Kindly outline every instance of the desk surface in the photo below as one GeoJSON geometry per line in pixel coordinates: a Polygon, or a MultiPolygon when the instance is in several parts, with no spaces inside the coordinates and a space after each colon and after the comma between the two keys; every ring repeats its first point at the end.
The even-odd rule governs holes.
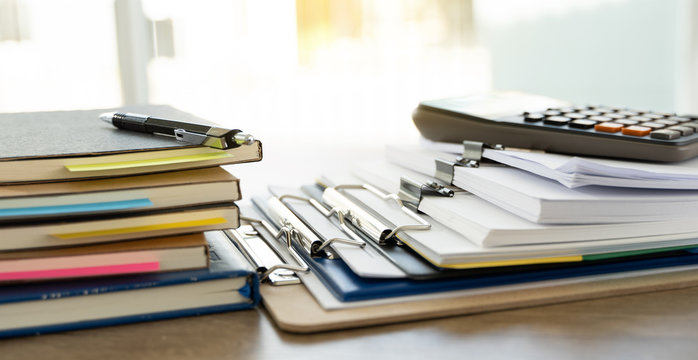
{"type": "Polygon", "coordinates": [[[446,359],[528,358],[543,359],[616,359],[695,358],[698,345],[698,287],[680,290],[660,292],[515,310],[310,335],[289,334],[276,329],[266,314],[260,309],[53,334],[0,341],[0,356],[4,359],[117,359],[217,359],[221,358],[246,359],[356,358],[360,354],[370,355],[371,359],[392,358],[435,358],[437,353],[446,359]]]}
{"type": "MultiPolygon", "coordinates": [[[[646,359],[663,358],[695,358],[698,348],[698,288],[685,289],[545,306],[523,309],[310,335],[289,334],[275,328],[265,311],[260,309],[102,328],[4,340],[0,341],[0,358],[114,359],[216,359],[223,358],[246,359],[271,359],[356,358],[358,353],[370,355],[372,359],[389,358],[434,358],[437,354],[446,359],[528,358],[543,359],[578,358],[646,359]]],[[[262,192],[267,184],[300,184],[321,174],[317,169],[335,170],[343,168],[341,156],[351,155],[355,159],[367,158],[381,149],[354,149],[337,146],[331,151],[319,151],[309,146],[290,153],[281,145],[270,147],[265,142],[265,159],[262,163],[231,167],[232,171],[241,178],[244,196],[262,192]],[[297,162],[299,154],[307,161],[297,162]]]]}

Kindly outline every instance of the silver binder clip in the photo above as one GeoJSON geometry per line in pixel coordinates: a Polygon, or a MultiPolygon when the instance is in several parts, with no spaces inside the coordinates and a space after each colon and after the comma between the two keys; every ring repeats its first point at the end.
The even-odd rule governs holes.
{"type": "Polygon", "coordinates": [[[326,217],[332,216],[336,212],[339,218],[340,225],[345,231],[348,230],[344,222],[344,214],[337,211],[328,210],[321,205],[317,200],[289,194],[282,195],[277,198],[272,197],[268,202],[270,212],[281,220],[285,221],[298,230],[299,235],[298,239],[302,247],[312,256],[324,256],[330,258],[334,258],[334,254],[330,252],[324,252],[326,248],[334,243],[339,243],[363,247],[365,246],[365,242],[353,233],[350,233],[353,239],[347,239],[335,237],[323,241],[311,230],[285,205],[284,200],[291,199],[302,201],[310,203],[313,207],[326,217]]]}
{"type": "Polygon", "coordinates": [[[401,200],[414,210],[417,210],[421,201],[424,196],[430,196],[453,197],[455,191],[444,186],[435,181],[431,181],[424,183],[420,183],[406,177],[401,177],[400,182],[400,189],[398,196],[401,200]]]}
{"type": "Polygon", "coordinates": [[[435,178],[444,182],[453,186],[454,170],[455,166],[461,166],[473,168],[479,167],[482,160],[482,153],[485,148],[497,150],[504,150],[504,146],[499,144],[490,145],[480,142],[464,140],[463,143],[463,151],[462,155],[457,157],[455,162],[439,159],[435,159],[435,178]]]}
{"type": "Polygon", "coordinates": [[[290,244],[293,231],[287,227],[283,227],[277,232],[267,221],[241,216],[240,219],[251,224],[249,225],[243,225],[238,229],[232,229],[224,230],[224,232],[242,251],[245,256],[255,267],[260,276],[260,280],[270,282],[274,285],[279,285],[295,283],[299,282],[295,272],[305,272],[309,271],[309,267],[302,258],[298,255],[290,244]],[[286,239],[284,248],[287,250],[288,254],[298,265],[289,264],[282,259],[286,258],[279,251],[277,247],[273,244],[264,236],[259,233],[253,225],[260,225],[272,236],[277,239],[284,235],[286,239]]]}
{"type": "Polygon", "coordinates": [[[463,140],[463,151],[462,155],[458,157],[456,161],[463,166],[468,167],[479,167],[482,157],[483,150],[486,148],[497,150],[504,150],[504,146],[499,144],[491,145],[480,142],[475,141],[471,141],[463,140]]]}
{"type": "Polygon", "coordinates": [[[407,230],[427,230],[431,228],[431,224],[424,220],[416,213],[404,205],[401,199],[395,194],[387,194],[368,184],[361,185],[339,185],[331,187],[327,187],[323,192],[322,198],[335,212],[344,214],[345,219],[347,220],[380,245],[385,245],[390,240],[394,240],[397,233],[407,230]],[[406,224],[394,226],[373,215],[340,192],[340,190],[347,190],[354,189],[366,190],[384,200],[391,200],[395,201],[403,212],[411,218],[415,220],[418,224],[406,224]]]}

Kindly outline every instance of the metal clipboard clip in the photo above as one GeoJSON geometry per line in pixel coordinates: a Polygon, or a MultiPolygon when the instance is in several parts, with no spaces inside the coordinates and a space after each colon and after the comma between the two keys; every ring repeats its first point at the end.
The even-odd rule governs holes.
{"type": "Polygon", "coordinates": [[[337,213],[342,213],[346,219],[377,243],[380,245],[386,245],[389,240],[394,240],[397,233],[407,230],[427,230],[431,228],[431,224],[429,223],[412,210],[403,204],[402,200],[395,194],[387,194],[368,184],[357,185],[353,184],[345,184],[325,188],[323,192],[322,199],[326,203],[337,213]],[[347,190],[354,189],[366,190],[383,200],[391,200],[395,201],[402,211],[411,218],[415,220],[418,224],[406,224],[395,226],[388,224],[384,221],[375,217],[359,205],[342,194],[340,190],[347,190]]]}
{"type": "Polygon", "coordinates": [[[449,161],[441,159],[435,159],[435,173],[434,177],[439,180],[444,182],[449,185],[453,185],[454,173],[454,168],[457,166],[461,166],[473,168],[479,167],[482,160],[482,154],[484,149],[504,150],[504,146],[499,144],[491,145],[480,142],[463,140],[462,145],[463,143],[463,153],[457,157],[455,161],[449,161]]]}
{"type": "MultiPolygon", "coordinates": [[[[324,241],[310,229],[285,205],[283,201],[287,199],[292,199],[309,202],[315,208],[326,216],[324,207],[316,200],[294,195],[283,195],[278,197],[272,197],[267,201],[268,211],[271,217],[276,221],[286,227],[291,229],[291,238],[295,239],[300,246],[311,256],[320,256],[332,259],[337,257],[329,247],[332,243],[340,243],[362,247],[365,246],[365,242],[360,239],[331,238],[324,241]]],[[[341,225],[344,222],[343,215],[339,215],[341,225]]]]}
{"type": "Polygon", "coordinates": [[[230,240],[234,242],[241,251],[244,256],[255,268],[260,277],[260,281],[268,281],[273,285],[297,284],[301,281],[295,273],[298,272],[309,272],[309,267],[289,244],[289,237],[293,235],[291,230],[283,227],[277,232],[270,224],[263,220],[240,216],[240,219],[249,223],[251,225],[242,225],[237,229],[229,229],[222,231],[227,235],[230,240]],[[276,239],[285,234],[287,247],[290,255],[298,265],[290,264],[284,261],[284,257],[268,239],[257,231],[251,224],[255,224],[261,225],[267,231],[276,239]]]}

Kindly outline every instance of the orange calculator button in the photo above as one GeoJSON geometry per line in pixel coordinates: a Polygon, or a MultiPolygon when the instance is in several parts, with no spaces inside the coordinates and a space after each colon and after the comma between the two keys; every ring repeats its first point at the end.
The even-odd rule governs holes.
{"type": "Polygon", "coordinates": [[[637,126],[633,125],[634,126],[628,126],[623,128],[622,130],[622,134],[626,135],[637,136],[644,136],[649,135],[652,129],[648,127],[641,126],[637,126]]]}
{"type": "Polygon", "coordinates": [[[597,124],[593,127],[596,131],[614,133],[621,131],[624,125],[616,123],[610,122],[605,122],[603,123],[597,124]]]}

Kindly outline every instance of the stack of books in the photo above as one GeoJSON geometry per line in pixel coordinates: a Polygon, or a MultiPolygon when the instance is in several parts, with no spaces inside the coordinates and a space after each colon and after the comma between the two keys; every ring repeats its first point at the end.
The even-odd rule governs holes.
{"type": "MultiPolygon", "coordinates": [[[[260,141],[224,150],[192,145],[167,137],[118,129],[98,119],[103,110],[0,114],[3,131],[0,143],[0,316],[0,336],[19,335],[253,307],[258,300],[256,277],[220,230],[239,227],[239,211],[235,202],[241,199],[239,180],[220,165],[262,160],[260,141]]],[[[167,106],[142,106],[123,110],[196,123],[205,121],[167,106]]]]}
{"type": "MultiPolygon", "coordinates": [[[[311,332],[488,311],[698,285],[698,224],[694,219],[698,212],[698,196],[696,190],[671,190],[672,180],[664,185],[669,189],[660,189],[655,178],[650,189],[637,188],[638,175],[627,176],[634,187],[620,188],[617,174],[610,175],[615,186],[570,188],[548,177],[499,163],[480,163],[478,167],[454,166],[457,154],[414,146],[388,146],[387,158],[354,164],[346,174],[325,174],[314,184],[298,188],[271,187],[271,196],[253,197],[254,207],[241,210],[263,242],[238,234],[235,244],[244,251],[264,243],[278,255],[276,262],[285,263],[287,269],[263,273],[264,281],[277,285],[261,284],[262,301],[280,327],[293,332],[311,332]],[[295,285],[287,279],[291,268],[303,285],[295,285]]],[[[682,169],[684,183],[689,174],[698,175],[698,161],[691,171],[682,169]]],[[[692,163],[666,165],[665,173],[692,163]]],[[[272,270],[276,264],[273,260],[261,267],[272,270]]],[[[628,169],[636,164],[618,161],[628,169]]]]}

